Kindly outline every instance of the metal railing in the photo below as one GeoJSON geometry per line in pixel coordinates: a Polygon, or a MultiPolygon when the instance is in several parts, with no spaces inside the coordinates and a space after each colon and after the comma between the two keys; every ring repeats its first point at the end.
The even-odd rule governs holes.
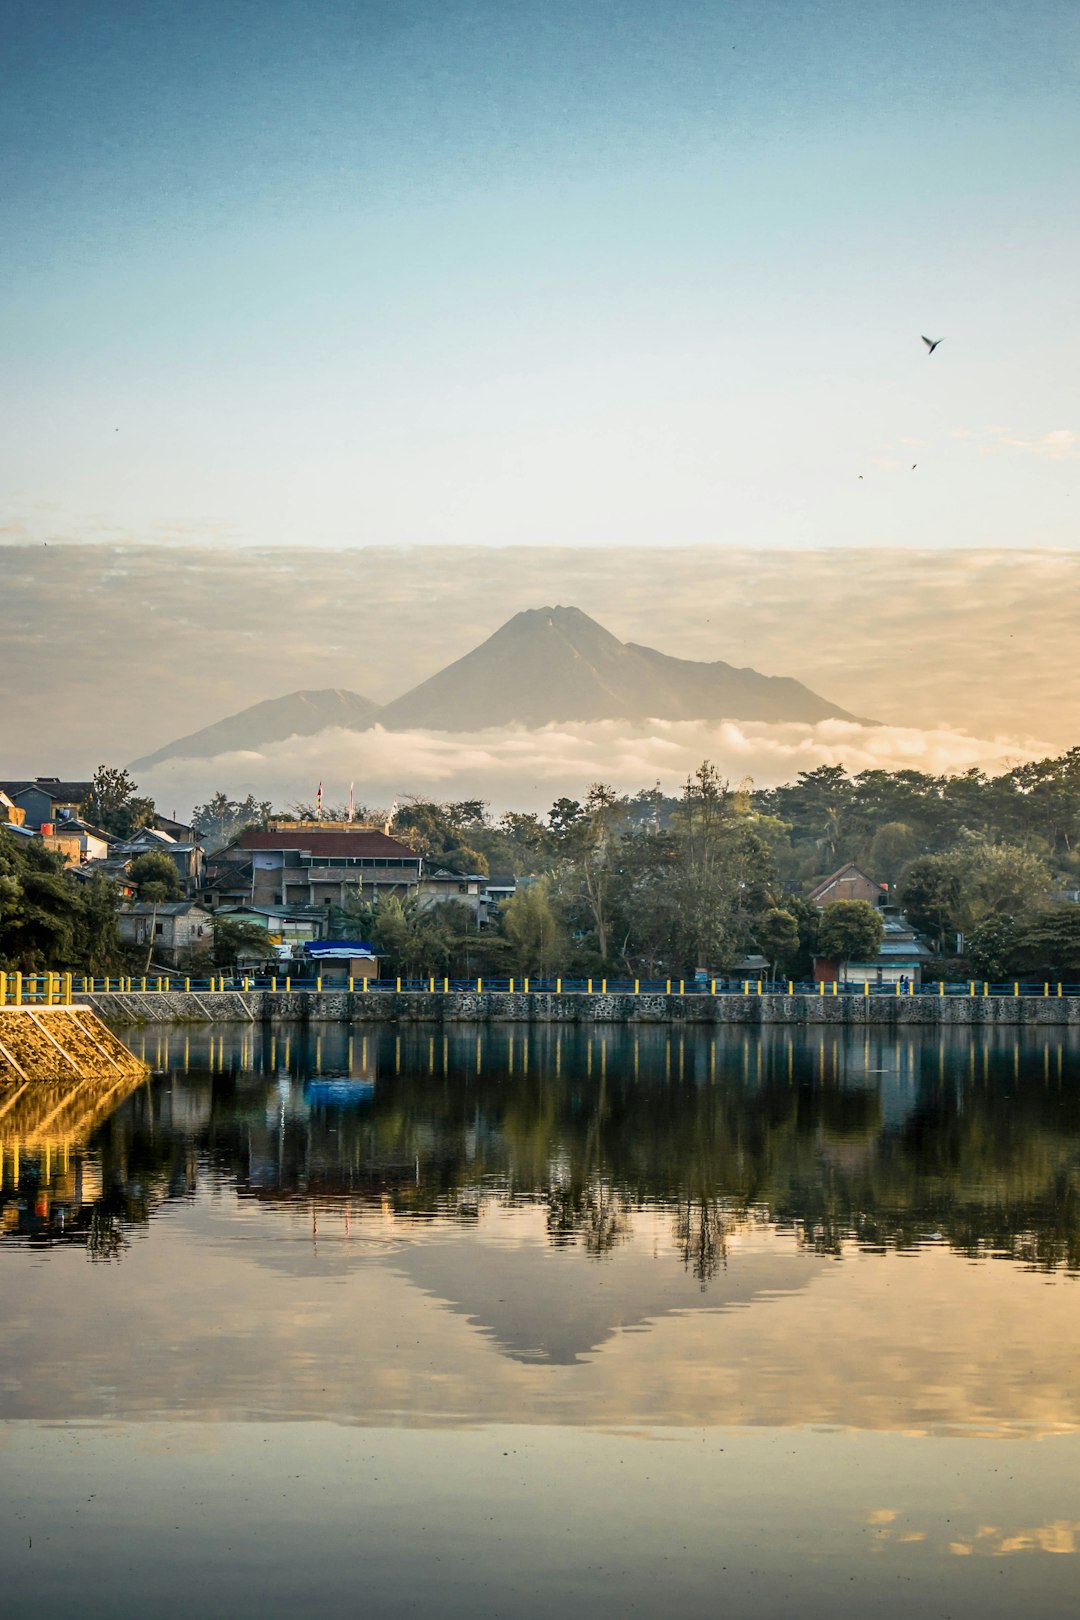
{"type": "Polygon", "coordinates": [[[343,990],[366,994],[413,992],[436,994],[484,992],[605,995],[766,995],[833,997],[985,997],[1044,998],[1080,995],[1080,984],[1015,981],[1000,983],[969,981],[963,983],[896,981],[884,984],[714,978],[575,978],[528,976],[492,977],[401,976],[376,980],[360,977],[346,979],[319,975],[215,975],[196,977],[174,974],[146,976],[89,976],[67,973],[26,974],[0,971],[0,1006],[69,1004],[75,994],[196,993],[203,995],[265,990],[281,993],[320,993],[343,990]]]}

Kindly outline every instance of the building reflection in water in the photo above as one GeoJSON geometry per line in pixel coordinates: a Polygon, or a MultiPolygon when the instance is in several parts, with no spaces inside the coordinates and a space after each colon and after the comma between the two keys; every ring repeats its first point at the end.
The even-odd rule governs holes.
{"type": "Polygon", "coordinates": [[[981,1036],[731,1030],[700,1034],[661,1027],[610,1030],[326,1028],[322,1033],[248,1026],[241,1029],[150,1032],[132,1042],[155,1078],[97,1095],[88,1087],[64,1099],[55,1087],[0,1099],[3,1231],[40,1242],[80,1240],[97,1256],[121,1254],[127,1231],[169,1200],[191,1198],[202,1183],[233,1188],[242,1200],[270,1207],[306,1205],[311,1216],[382,1217],[401,1222],[473,1222],[485,1203],[540,1206],[551,1246],[579,1245],[599,1256],[620,1244],[645,1206],[668,1210],[682,1263],[706,1286],[724,1265],[729,1233],[751,1222],[791,1232],[811,1251],[835,1255],[845,1243],[900,1249],[945,1242],[963,1253],[1001,1255],[1050,1270],[1080,1268],[1080,1048],[1069,1031],[997,1031],[981,1036]]]}

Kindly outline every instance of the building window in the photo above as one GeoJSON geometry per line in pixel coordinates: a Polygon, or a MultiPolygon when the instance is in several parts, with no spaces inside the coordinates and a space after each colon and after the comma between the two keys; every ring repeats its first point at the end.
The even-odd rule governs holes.
{"type": "Polygon", "coordinates": [[[154,931],[156,936],[161,936],[164,932],[164,924],[159,922],[155,924],[154,931]]]}

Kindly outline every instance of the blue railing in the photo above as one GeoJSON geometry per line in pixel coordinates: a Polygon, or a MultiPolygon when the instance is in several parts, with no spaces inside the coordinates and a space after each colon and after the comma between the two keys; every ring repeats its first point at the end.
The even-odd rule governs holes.
{"type": "Polygon", "coordinates": [[[1056,997],[1080,995],[1080,984],[1042,981],[986,981],[867,984],[859,982],[822,984],[788,980],[772,981],[732,978],[689,978],[637,979],[626,977],[567,978],[546,976],[479,977],[403,976],[376,980],[312,974],[239,974],[192,977],[179,974],[136,976],[84,976],[76,974],[24,974],[0,972],[0,1005],[64,1004],[75,994],[194,992],[205,995],[248,990],[314,993],[345,989],[355,993],[420,992],[431,994],[458,992],[492,992],[601,995],[614,994],[748,995],[775,994],[824,997],[1056,997]]]}

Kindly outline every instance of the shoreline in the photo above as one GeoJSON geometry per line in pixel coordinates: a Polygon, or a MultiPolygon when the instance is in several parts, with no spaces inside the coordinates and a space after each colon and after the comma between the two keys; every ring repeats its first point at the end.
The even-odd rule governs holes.
{"type": "Polygon", "coordinates": [[[73,1004],[89,1007],[111,1028],[161,1024],[196,1025],[249,1022],[254,1024],[399,1023],[502,1023],[572,1025],[599,1024],[744,1025],[982,1028],[1005,1025],[1035,1027],[1080,1025],[1080,996],[884,996],[780,994],[576,993],[485,991],[381,991],[375,994],[344,990],[314,991],[237,990],[209,993],[174,991],[84,992],[73,995],[73,1004]]]}

